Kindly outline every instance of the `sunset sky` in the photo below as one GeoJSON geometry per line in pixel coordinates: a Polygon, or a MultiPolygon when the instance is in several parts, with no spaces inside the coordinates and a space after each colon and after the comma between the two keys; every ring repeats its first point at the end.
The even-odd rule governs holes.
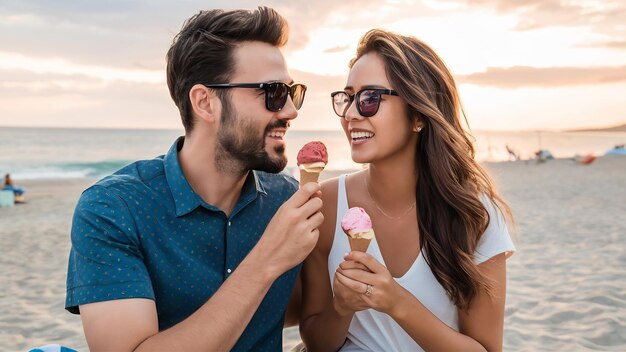
{"type": "Polygon", "coordinates": [[[339,123],[331,108],[329,93],[345,86],[347,63],[354,54],[358,38],[369,29],[377,27],[421,38],[439,53],[455,75],[469,122],[473,129],[510,130],[560,129],[612,125],[626,122],[626,1],[488,0],[359,0],[300,2],[275,0],[262,3],[249,1],[52,1],[10,0],[0,2],[0,126],[180,128],[180,118],[168,92],[165,80],[165,53],[185,19],[204,8],[253,8],[261,4],[274,7],[290,22],[290,42],[284,50],[293,78],[310,86],[304,105],[292,126],[298,129],[338,129],[339,123]]]}

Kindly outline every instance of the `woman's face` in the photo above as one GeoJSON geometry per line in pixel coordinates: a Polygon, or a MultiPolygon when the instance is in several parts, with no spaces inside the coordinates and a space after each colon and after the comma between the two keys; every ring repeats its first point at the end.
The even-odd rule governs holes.
{"type": "MultiPolygon", "coordinates": [[[[412,125],[407,116],[409,108],[401,96],[381,95],[379,108],[376,114],[370,117],[364,117],[360,115],[356,107],[356,102],[352,102],[345,114],[345,118],[341,118],[341,124],[351,145],[351,151],[352,159],[358,163],[372,163],[402,153],[415,153],[415,146],[417,139],[417,134],[412,131],[412,125]]],[[[394,89],[386,75],[384,62],[380,55],[374,52],[370,52],[357,60],[350,71],[345,91],[350,95],[355,94],[365,88],[371,88],[394,89]]]]}

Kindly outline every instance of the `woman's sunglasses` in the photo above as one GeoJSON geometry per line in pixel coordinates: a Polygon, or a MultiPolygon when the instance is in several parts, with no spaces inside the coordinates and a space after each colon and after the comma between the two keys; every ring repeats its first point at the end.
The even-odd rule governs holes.
{"type": "Polygon", "coordinates": [[[380,105],[382,95],[391,95],[398,96],[397,91],[388,89],[380,89],[376,88],[374,89],[363,89],[352,95],[344,91],[338,91],[331,93],[332,102],[335,113],[339,116],[345,118],[345,114],[356,97],[356,107],[359,114],[364,117],[372,117],[378,112],[380,105]]]}
{"type": "Polygon", "coordinates": [[[303,103],[307,87],[302,84],[295,84],[291,85],[281,82],[273,82],[269,83],[244,83],[222,84],[204,84],[205,87],[210,88],[222,89],[233,88],[247,88],[260,89],[264,90],[265,96],[265,105],[268,111],[279,112],[285,105],[287,100],[287,96],[290,96],[296,109],[300,109],[303,103]]]}

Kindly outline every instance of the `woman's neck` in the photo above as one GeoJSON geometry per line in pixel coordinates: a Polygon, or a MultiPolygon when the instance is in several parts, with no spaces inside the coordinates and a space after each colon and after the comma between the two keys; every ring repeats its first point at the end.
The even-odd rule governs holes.
{"type": "Polygon", "coordinates": [[[369,165],[368,171],[364,174],[365,186],[373,201],[387,212],[394,214],[401,212],[411,205],[415,203],[415,195],[417,179],[417,174],[414,159],[406,157],[395,157],[397,158],[383,160],[369,165]]]}

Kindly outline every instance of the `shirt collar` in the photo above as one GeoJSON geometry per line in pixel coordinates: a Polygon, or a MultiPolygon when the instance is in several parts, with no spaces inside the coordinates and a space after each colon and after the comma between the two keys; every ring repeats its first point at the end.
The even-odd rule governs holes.
{"type": "MultiPolygon", "coordinates": [[[[167,153],[164,158],[164,167],[166,179],[175,203],[177,217],[187,215],[201,205],[210,211],[221,212],[220,209],[205,202],[200,196],[195,193],[183,174],[178,157],[178,153],[184,143],[184,137],[179,137],[173,144],[167,153]]],[[[234,215],[257,197],[259,193],[267,194],[257,171],[252,170],[245,181],[239,198],[231,215],[234,215]]]]}

